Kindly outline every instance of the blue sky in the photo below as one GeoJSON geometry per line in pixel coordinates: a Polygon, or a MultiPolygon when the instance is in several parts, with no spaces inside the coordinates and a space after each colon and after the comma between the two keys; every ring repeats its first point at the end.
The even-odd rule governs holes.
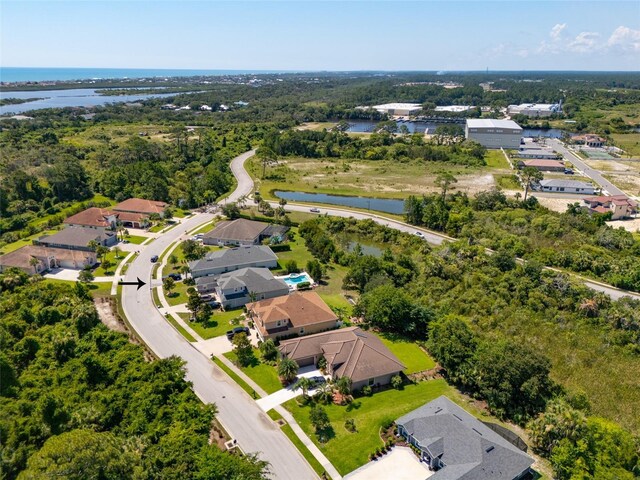
{"type": "Polygon", "coordinates": [[[376,1],[340,1],[256,2],[181,1],[39,2],[0,0],[0,65],[19,67],[72,67],[317,70],[483,70],[487,67],[491,70],[640,70],[640,1],[519,1],[376,1]]]}

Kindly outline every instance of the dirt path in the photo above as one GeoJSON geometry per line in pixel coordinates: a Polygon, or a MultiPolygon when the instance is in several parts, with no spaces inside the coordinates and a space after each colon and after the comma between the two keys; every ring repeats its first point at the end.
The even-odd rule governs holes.
{"type": "Polygon", "coordinates": [[[118,318],[114,315],[109,298],[105,297],[95,299],[94,303],[100,319],[102,323],[106,326],[111,330],[123,333],[127,333],[127,330],[124,324],[120,322],[118,318]]]}

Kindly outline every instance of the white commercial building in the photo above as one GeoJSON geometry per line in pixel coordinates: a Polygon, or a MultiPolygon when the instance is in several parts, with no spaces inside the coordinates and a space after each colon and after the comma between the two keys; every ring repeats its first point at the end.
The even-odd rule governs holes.
{"type": "Polygon", "coordinates": [[[472,106],[471,106],[449,105],[451,106],[437,106],[435,109],[436,112],[445,112],[460,113],[465,112],[474,108],[476,108],[472,106]]]}
{"type": "Polygon", "coordinates": [[[548,117],[553,114],[562,112],[562,103],[552,104],[546,104],[526,103],[528,104],[513,105],[509,105],[507,110],[509,115],[518,115],[516,114],[524,115],[528,117],[548,117]]]}
{"type": "Polygon", "coordinates": [[[376,105],[372,107],[376,110],[381,113],[385,113],[392,116],[406,116],[414,114],[418,112],[422,109],[422,105],[414,103],[390,103],[388,104],[376,105]]]}
{"type": "Polygon", "coordinates": [[[547,180],[541,180],[539,184],[539,190],[543,192],[569,193],[576,194],[592,195],[596,193],[596,189],[593,184],[585,182],[572,180],[549,179],[547,180]]]}
{"type": "Polygon", "coordinates": [[[465,138],[475,141],[488,148],[497,148],[518,149],[521,142],[523,129],[516,123],[510,120],[484,119],[466,119],[465,138]]]}

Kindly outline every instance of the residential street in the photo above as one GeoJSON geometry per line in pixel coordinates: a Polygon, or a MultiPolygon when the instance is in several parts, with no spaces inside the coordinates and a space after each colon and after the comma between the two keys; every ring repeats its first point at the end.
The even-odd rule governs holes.
{"type": "MultiPolygon", "coordinates": [[[[163,317],[154,305],[150,291],[152,267],[151,256],[160,255],[174,242],[187,232],[213,218],[212,214],[197,214],[160,236],[142,250],[140,255],[130,265],[125,279],[134,282],[137,276],[149,284],[138,291],[134,288],[124,287],[122,298],[124,311],[133,327],[143,340],[159,357],[164,358],[174,355],[183,358],[187,371],[187,379],[193,383],[194,392],[206,403],[216,403],[219,410],[218,419],[234,438],[245,452],[260,452],[262,458],[270,462],[274,479],[298,479],[317,478],[316,474],[294,446],[254,401],[221,370],[176,331],[163,317]]],[[[320,206],[320,214],[371,220],[388,227],[413,234],[418,231],[422,232],[424,240],[438,245],[447,240],[455,240],[445,236],[396,221],[387,219],[372,213],[359,213],[338,208],[320,206]]],[[[236,201],[253,190],[253,182],[242,165],[255,151],[249,151],[232,160],[231,169],[239,183],[236,189],[223,203],[236,201]]],[[[601,283],[585,280],[585,284],[591,288],[605,293],[616,299],[626,295],[640,299],[639,294],[622,291],[601,283]]],[[[307,205],[287,204],[287,210],[308,212],[311,207],[307,205]]]]}
{"type": "Polygon", "coordinates": [[[576,154],[565,147],[560,140],[551,138],[547,140],[554,150],[561,153],[565,159],[575,165],[582,173],[590,178],[602,188],[604,193],[612,196],[619,195],[627,195],[623,191],[616,187],[611,182],[604,178],[601,172],[590,167],[576,154]]]}
{"type": "MultiPolygon", "coordinates": [[[[185,361],[187,379],[193,383],[193,390],[204,403],[216,403],[219,411],[218,420],[238,442],[244,452],[260,452],[260,457],[270,462],[273,477],[279,479],[314,479],[318,476],[290,441],[254,401],[222,371],[177,332],[160,314],[153,303],[149,286],[153,264],[149,259],[154,255],[161,255],[164,250],[186,232],[213,218],[211,214],[197,214],[157,239],[141,251],[140,256],[130,264],[125,279],[135,281],[137,276],[149,284],[137,291],[135,287],[124,287],[122,298],[124,311],[133,327],[148,346],[160,357],[179,356],[185,361]]],[[[227,200],[233,201],[252,190],[251,178],[244,172],[246,176],[238,174],[238,187],[227,200]]],[[[236,173],[236,167],[254,153],[248,152],[232,160],[232,170],[236,173]]]]}

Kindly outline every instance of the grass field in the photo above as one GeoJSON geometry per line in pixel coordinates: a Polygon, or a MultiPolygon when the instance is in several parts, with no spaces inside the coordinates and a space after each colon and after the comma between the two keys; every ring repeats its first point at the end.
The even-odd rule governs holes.
{"type": "Polygon", "coordinates": [[[170,295],[165,292],[165,296],[168,303],[172,306],[179,305],[187,302],[188,298],[186,291],[190,287],[182,282],[180,280],[179,282],[175,282],[175,286],[170,295]]]}
{"type": "Polygon", "coordinates": [[[625,134],[612,134],[615,146],[617,146],[625,151],[628,155],[624,155],[621,157],[625,158],[629,155],[633,156],[633,157],[640,158],[640,133],[629,133],[625,134]]]}
{"type": "MultiPolygon", "coordinates": [[[[194,322],[190,323],[191,328],[199,334],[202,338],[207,339],[225,335],[227,331],[233,328],[233,325],[229,323],[233,319],[243,315],[243,309],[234,309],[236,310],[223,311],[217,310],[213,313],[208,322],[204,325],[198,322],[194,322]]],[[[190,314],[181,314],[185,320],[189,320],[190,314]]]]}
{"type": "Polygon", "coordinates": [[[129,243],[136,244],[140,244],[144,242],[149,237],[130,235],[125,237],[125,238],[129,243]]]}
{"type": "Polygon", "coordinates": [[[227,358],[239,367],[244,373],[269,394],[273,393],[283,388],[277,376],[276,368],[273,366],[265,364],[260,361],[260,351],[254,348],[254,354],[256,358],[256,362],[254,364],[247,367],[240,367],[237,363],[237,357],[234,351],[223,354],[227,358]]]}
{"type": "Polygon", "coordinates": [[[485,156],[485,160],[487,163],[487,167],[491,168],[500,169],[510,169],[510,166],[503,153],[499,150],[488,150],[485,156]]]}
{"type": "Polygon", "coordinates": [[[503,188],[509,190],[523,190],[515,175],[511,174],[505,174],[503,175],[495,175],[494,177],[498,185],[503,188]]]}
{"type": "Polygon", "coordinates": [[[120,258],[116,258],[116,253],[112,250],[106,254],[103,258],[108,259],[112,264],[107,272],[103,267],[102,263],[92,272],[95,277],[102,276],[113,276],[119,264],[123,261],[127,254],[127,252],[120,252],[119,257],[120,258]]]}
{"type": "Polygon", "coordinates": [[[439,190],[434,181],[440,171],[448,171],[458,178],[458,186],[467,190],[476,188],[485,189],[487,174],[504,172],[504,164],[493,151],[490,155],[490,162],[501,167],[486,167],[482,168],[434,162],[422,162],[418,161],[403,163],[384,161],[290,158],[282,159],[278,166],[270,167],[267,171],[267,179],[261,180],[262,168],[254,158],[247,162],[247,168],[264,198],[274,199],[272,190],[284,190],[345,195],[366,195],[381,198],[404,198],[408,195],[434,192],[439,190]]]}
{"type": "Polygon", "coordinates": [[[168,322],[175,328],[190,342],[196,342],[196,338],[195,338],[181,325],[170,315],[166,315],[165,317],[168,322]]]}
{"type": "Polygon", "coordinates": [[[81,132],[65,136],[62,141],[65,143],[78,147],[95,147],[107,145],[111,143],[121,144],[127,141],[131,136],[137,136],[142,132],[146,133],[151,137],[143,137],[164,141],[167,137],[164,135],[168,134],[168,127],[160,125],[140,124],[106,125],[100,124],[88,128],[81,132]]]}
{"type": "MultiPolygon", "coordinates": [[[[358,398],[348,406],[329,405],[325,407],[330,419],[334,437],[324,444],[318,442],[309,418],[310,406],[299,406],[295,398],[283,404],[294,416],[297,422],[338,470],[343,475],[367,463],[369,454],[382,445],[378,430],[385,421],[394,420],[443,394],[460,403],[460,398],[444,380],[433,380],[405,386],[403,390],[388,390],[376,393],[369,397],[358,398]],[[347,418],[354,419],[357,431],[352,434],[344,428],[344,423],[347,418]]],[[[479,414],[464,403],[464,407],[474,414],[479,414]]]]}
{"type": "Polygon", "coordinates": [[[389,349],[406,367],[404,374],[410,374],[434,368],[435,364],[434,360],[415,343],[409,340],[398,338],[394,338],[391,336],[382,336],[381,340],[389,349]]]}
{"type": "Polygon", "coordinates": [[[0,248],[0,254],[4,254],[12,252],[22,247],[27,245],[31,245],[33,240],[48,235],[52,235],[58,232],[58,230],[47,230],[24,238],[12,243],[10,243],[0,248]]]}

